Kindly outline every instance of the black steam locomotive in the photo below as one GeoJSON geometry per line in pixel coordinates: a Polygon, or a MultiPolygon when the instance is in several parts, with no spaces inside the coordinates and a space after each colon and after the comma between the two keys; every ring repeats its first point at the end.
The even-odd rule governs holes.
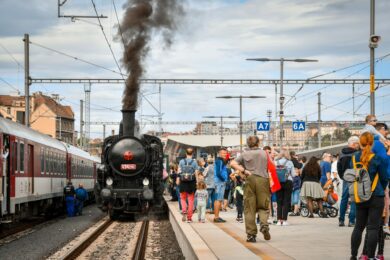
{"type": "Polygon", "coordinates": [[[146,215],[150,212],[163,210],[163,185],[162,181],[163,169],[163,146],[160,139],[154,136],[146,135],[138,135],[135,119],[135,110],[122,110],[123,117],[120,129],[119,135],[107,137],[104,141],[102,152],[102,165],[98,170],[96,189],[97,199],[99,205],[103,211],[108,211],[111,219],[115,219],[122,214],[134,214],[146,215]]]}

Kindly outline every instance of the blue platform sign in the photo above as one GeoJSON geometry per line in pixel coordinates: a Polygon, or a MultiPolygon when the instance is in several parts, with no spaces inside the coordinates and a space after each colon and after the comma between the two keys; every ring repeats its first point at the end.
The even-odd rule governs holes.
{"type": "Polygon", "coordinates": [[[294,122],[293,121],[292,126],[293,131],[305,131],[306,129],[305,122],[301,121],[296,121],[298,122],[294,122]]]}
{"type": "Polygon", "coordinates": [[[270,122],[266,121],[261,121],[257,122],[257,131],[270,131],[270,122]]]}

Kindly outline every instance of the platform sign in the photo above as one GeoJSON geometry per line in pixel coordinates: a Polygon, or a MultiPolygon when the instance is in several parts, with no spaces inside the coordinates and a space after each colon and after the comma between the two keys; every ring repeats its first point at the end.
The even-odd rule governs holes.
{"type": "Polygon", "coordinates": [[[305,122],[301,121],[296,121],[298,122],[294,122],[293,121],[292,126],[293,131],[305,131],[306,129],[306,127],[305,122]]]}
{"type": "Polygon", "coordinates": [[[270,122],[266,121],[261,121],[257,122],[257,131],[270,131],[270,122]]]}

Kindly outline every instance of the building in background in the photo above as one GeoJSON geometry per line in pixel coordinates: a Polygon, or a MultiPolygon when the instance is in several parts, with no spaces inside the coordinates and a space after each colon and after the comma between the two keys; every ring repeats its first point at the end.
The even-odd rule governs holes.
{"type": "MultiPolygon", "coordinates": [[[[70,144],[74,144],[74,114],[72,108],[69,106],[65,106],[59,103],[59,96],[57,95],[48,96],[44,95],[40,92],[36,92],[31,95],[30,108],[31,113],[30,120],[30,124],[31,128],[49,136],[70,144]]],[[[0,95],[0,113],[2,117],[7,118],[13,121],[23,124],[25,123],[25,100],[24,96],[12,95],[0,95]]]]}

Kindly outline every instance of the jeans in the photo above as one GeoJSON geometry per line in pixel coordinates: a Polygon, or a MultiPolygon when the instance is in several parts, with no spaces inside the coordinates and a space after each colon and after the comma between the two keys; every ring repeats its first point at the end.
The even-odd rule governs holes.
{"type": "Polygon", "coordinates": [[[234,191],[236,192],[235,196],[236,194],[236,202],[237,214],[237,218],[242,218],[243,210],[243,195],[241,195],[238,191],[234,191]]]}
{"type": "Polygon", "coordinates": [[[73,217],[75,213],[75,198],[72,196],[66,196],[65,201],[66,199],[66,203],[67,213],[68,217],[73,217]]]}
{"type": "Polygon", "coordinates": [[[289,180],[284,183],[281,183],[281,188],[280,190],[276,192],[277,196],[277,216],[278,220],[287,220],[288,213],[290,209],[291,198],[292,192],[292,181],[289,180]]]}
{"type": "Polygon", "coordinates": [[[291,203],[293,206],[296,205],[300,205],[300,189],[296,189],[298,190],[294,190],[292,193],[291,203]]]}
{"type": "MultiPolygon", "coordinates": [[[[346,212],[349,198],[349,186],[352,184],[350,184],[345,181],[344,180],[343,185],[342,197],[341,200],[340,205],[339,222],[343,222],[344,224],[345,216],[346,212]]],[[[349,223],[353,224],[355,223],[356,205],[354,202],[351,202],[350,206],[349,219],[349,223]]]]}
{"type": "Polygon", "coordinates": [[[362,238],[362,234],[365,228],[367,233],[367,242],[366,244],[367,254],[369,258],[374,258],[376,246],[378,242],[378,234],[381,227],[381,217],[383,212],[384,204],[384,197],[379,197],[373,195],[369,201],[357,204],[356,207],[356,222],[351,238],[351,256],[357,257],[359,247],[361,243],[362,238]]]}
{"type": "Polygon", "coordinates": [[[182,208],[182,212],[187,214],[187,220],[192,220],[193,211],[194,203],[194,193],[181,192],[180,195],[181,202],[182,208]],[[188,206],[187,203],[187,199],[188,201],[188,206]]]}
{"type": "Polygon", "coordinates": [[[176,193],[179,205],[179,209],[181,212],[182,208],[180,195],[180,191],[179,186],[176,186],[176,193]]]}
{"type": "Polygon", "coordinates": [[[197,205],[197,209],[198,219],[199,221],[203,221],[205,220],[206,208],[206,203],[203,202],[199,203],[198,201],[197,205]]]}
{"type": "Polygon", "coordinates": [[[207,188],[208,194],[208,199],[206,208],[211,210],[214,211],[214,204],[215,196],[214,198],[215,194],[214,196],[215,192],[215,189],[213,188],[207,188]]]}
{"type": "Polygon", "coordinates": [[[221,203],[224,199],[224,195],[226,184],[225,182],[218,182],[220,183],[215,183],[215,191],[214,200],[221,201],[221,203]]]}
{"type": "Polygon", "coordinates": [[[76,199],[75,208],[75,215],[79,214],[81,217],[83,208],[84,201],[83,201],[76,199]]]}

